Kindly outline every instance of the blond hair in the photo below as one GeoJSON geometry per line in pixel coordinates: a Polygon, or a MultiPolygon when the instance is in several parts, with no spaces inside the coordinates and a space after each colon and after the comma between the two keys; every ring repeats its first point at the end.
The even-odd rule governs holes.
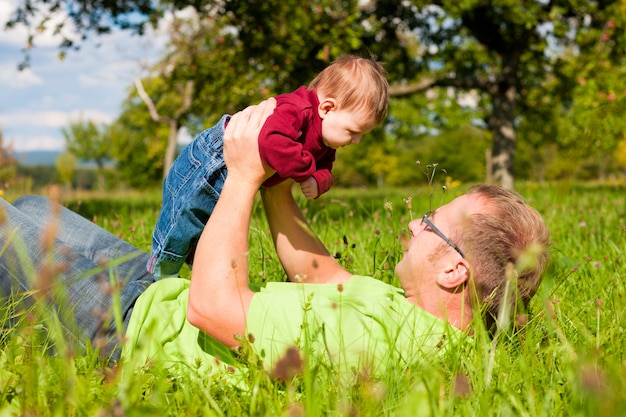
{"type": "Polygon", "coordinates": [[[380,124],[386,117],[388,110],[388,83],[386,77],[386,72],[381,64],[373,59],[371,59],[348,55],[337,59],[322,71],[318,75],[309,85],[309,89],[321,92],[327,96],[336,99],[339,109],[352,110],[365,110],[372,118],[376,125],[380,124]]]}
{"type": "Polygon", "coordinates": [[[510,313],[518,311],[518,301],[526,309],[530,300],[536,292],[549,259],[550,234],[540,214],[526,203],[520,195],[493,185],[478,185],[469,189],[468,194],[477,194],[485,203],[485,212],[472,214],[457,231],[460,236],[455,236],[471,264],[470,295],[469,301],[474,310],[482,312],[488,329],[493,330],[498,316],[506,303],[510,313]],[[507,280],[510,284],[507,291],[507,280]]]}

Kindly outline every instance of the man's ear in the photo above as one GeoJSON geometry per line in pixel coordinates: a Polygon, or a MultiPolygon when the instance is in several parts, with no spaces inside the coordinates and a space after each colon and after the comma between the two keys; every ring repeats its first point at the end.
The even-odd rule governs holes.
{"type": "Polygon", "coordinates": [[[329,111],[334,110],[337,108],[337,102],[335,99],[331,98],[323,98],[318,107],[318,112],[320,119],[324,119],[326,115],[329,111]]]}
{"type": "Polygon", "coordinates": [[[457,260],[452,260],[443,267],[437,276],[437,282],[439,286],[450,290],[458,287],[468,281],[469,277],[469,266],[468,261],[462,258],[455,259],[457,260]]]}

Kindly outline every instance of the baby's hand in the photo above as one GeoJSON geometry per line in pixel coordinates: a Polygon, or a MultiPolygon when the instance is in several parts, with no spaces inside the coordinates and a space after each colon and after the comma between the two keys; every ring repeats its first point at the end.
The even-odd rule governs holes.
{"type": "Polygon", "coordinates": [[[313,176],[312,176],[300,184],[301,190],[304,195],[307,199],[313,199],[317,198],[319,194],[318,185],[316,181],[313,176]]]}

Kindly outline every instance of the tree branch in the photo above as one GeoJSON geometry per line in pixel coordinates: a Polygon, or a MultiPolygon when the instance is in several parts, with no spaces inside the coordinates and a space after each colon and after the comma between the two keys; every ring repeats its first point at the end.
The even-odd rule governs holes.
{"type": "Polygon", "coordinates": [[[190,108],[192,104],[193,100],[194,82],[193,80],[186,81],[184,89],[182,88],[178,88],[179,92],[182,97],[182,104],[178,111],[176,112],[175,117],[176,119],[180,119],[183,114],[187,112],[190,108]]]}
{"type": "Polygon", "coordinates": [[[160,116],[152,100],[145,90],[143,86],[142,82],[138,77],[135,81],[135,85],[138,93],[148,108],[151,117],[154,121],[159,122],[170,122],[170,118],[166,117],[160,116]]]}
{"type": "Polygon", "coordinates": [[[393,97],[399,97],[406,96],[425,91],[435,86],[437,82],[437,79],[432,77],[425,77],[416,83],[401,85],[389,85],[389,95],[393,97]]]}
{"type": "Polygon", "coordinates": [[[403,85],[390,85],[389,90],[389,96],[396,97],[408,96],[413,94],[422,92],[434,87],[453,87],[461,89],[478,89],[482,91],[488,91],[489,83],[476,77],[470,76],[460,77],[451,76],[439,78],[431,77],[426,77],[415,83],[403,85]]]}

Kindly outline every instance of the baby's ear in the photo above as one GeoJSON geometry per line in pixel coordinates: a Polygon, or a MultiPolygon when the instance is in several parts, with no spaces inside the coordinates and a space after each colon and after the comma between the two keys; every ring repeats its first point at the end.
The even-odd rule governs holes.
{"type": "Polygon", "coordinates": [[[333,110],[337,108],[337,103],[335,99],[331,98],[324,98],[320,103],[318,107],[318,111],[320,118],[322,118],[323,119],[328,112],[333,110]]]}

